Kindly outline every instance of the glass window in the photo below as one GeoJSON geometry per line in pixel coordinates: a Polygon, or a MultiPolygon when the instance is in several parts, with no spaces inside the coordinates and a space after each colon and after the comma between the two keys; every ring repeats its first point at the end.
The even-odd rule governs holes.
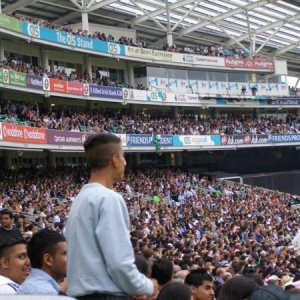
{"type": "Polygon", "coordinates": [[[227,81],[227,77],[226,73],[220,72],[208,72],[209,80],[212,81],[225,81],[223,82],[227,81]]]}
{"type": "Polygon", "coordinates": [[[168,72],[166,68],[151,67],[147,67],[147,76],[150,77],[156,77],[167,78],[168,76],[168,72]]]}
{"type": "Polygon", "coordinates": [[[231,82],[248,82],[248,74],[246,73],[238,72],[240,73],[231,72],[233,73],[228,73],[228,81],[231,82]]]}
{"type": "Polygon", "coordinates": [[[187,71],[187,70],[172,69],[168,69],[168,76],[167,76],[168,78],[177,79],[187,79],[188,76],[187,71]]]}
{"type": "Polygon", "coordinates": [[[208,80],[207,73],[206,71],[200,71],[192,70],[188,70],[188,79],[191,80],[208,80]]]}

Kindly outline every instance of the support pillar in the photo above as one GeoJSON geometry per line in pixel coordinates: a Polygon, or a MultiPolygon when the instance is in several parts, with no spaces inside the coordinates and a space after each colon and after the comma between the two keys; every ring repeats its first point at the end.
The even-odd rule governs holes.
{"type": "Polygon", "coordinates": [[[43,68],[49,71],[50,69],[49,63],[48,52],[47,50],[42,49],[41,52],[41,64],[43,68]]]}
{"type": "Polygon", "coordinates": [[[88,13],[84,11],[82,11],[82,28],[83,30],[87,30],[89,33],[89,24],[88,17],[88,13]]]}
{"type": "Polygon", "coordinates": [[[167,42],[168,46],[172,46],[173,44],[173,37],[172,32],[168,32],[167,35],[167,42]]]}
{"type": "Polygon", "coordinates": [[[92,66],[90,58],[88,55],[85,55],[84,58],[84,63],[83,74],[86,70],[89,75],[92,80],[92,66]]]}
{"type": "Polygon", "coordinates": [[[4,49],[3,41],[1,39],[0,42],[0,60],[1,62],[5,60],[4,49]]]}
{"type": "Polygon", "coordinates": [[[128,62],[127,66],[127,70],[128,82],[129,86],[135,88],[134,73],[134,68],[132,63],[130,62],[128,62]]]}

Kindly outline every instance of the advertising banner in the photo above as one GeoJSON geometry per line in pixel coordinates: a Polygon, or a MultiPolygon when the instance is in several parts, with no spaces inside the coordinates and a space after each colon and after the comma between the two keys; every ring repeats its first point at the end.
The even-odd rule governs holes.
{"type": "Polygon", "coordinates": [[[200,94],[207,93],[209,92],[209,82],[207,81],[199,81],[199,88],[198,90],[200,94]]]}
{"type": "Polygon", "coordinates": [[[89,38],[65,32],[49,29],[44,27],[40,27],[34,24],[23,22],[21,32],[26,35],[29,36],[56,43],[63,45],[81,49],[90,50],[98,52],[107,53],[125,56],[125,49],[124,45],[120,45],[115,43],[109,43],[96,39],[89,38]]]}
{"type": "Polygon", "coordinates": [[[141,58],[155,60],[159,60],[169,62],[173,61],[173,57],[175,53],[171,52],[162,51],[144,48],[128,46],[125,46],[125,52],[126,56],[141,58]]]}
{"type": "Polygon", "coordinates": [[[2,123],[2,137],[3,141],[20,142],[26,143],[45,144],[47,143],[46,130],[46,129],[30,127],[4,123],[2,123]]]}
{"type": "Polygon", "coordinates": [[[52,79],[50,79],[50,91],[52,92],[63,93],[67,93],[67,82],[62,80],[52,79]]]}
{"type": "Polygon", "coordinates": [[[3,140],[2,128],[2,124],[4,123],[0,123],[0,140],[3,140]]]}
{"type": "Polygon", "coordinates": [[[186,80],[179,79],[177,82],[177,86],[180,91],[180,92],[184,92],[189,88],[188,81],[186,80]]]}
{"type": "Polygon", "coordinates": [[[245,134],[247,135],[222,135],[220,138],[221,145],[234,145],[261,144],[268,144],[268,135],[264,134],[250,135],[245,134]]]}
{"type": "Polygon", "coordinates": [[[160,91],[154,92],[156,91],[147,91],[147,101],[155,101],[153,102],[157,101],[162,102],[160,101],[165,101],[167,97],[167,93],[160,91]]]}
{"type": "Polygon", "coordinates": [[[14,31],[21,33],[22,33],[22,21],[19,20],[15,18],[11,17],[8,16],[4,14],[0,14],[0,27],[1,27],[14,31]]]}
{"type": "Polygon", "coordinates": [[[158,78],[158,87],[161,88],[167,88],[168,86],[168,78],[158,78]]]}
{"type": "Polygon", "coordinates": [[[129,89],[123,88],[123,99],[125,99],[140,100],[147,101],[147,91],[143,90],[141,90],[129,89]]]}
{"type": "MultiPolygon", "coordinates": [[[[155,146],[152,141],[153,137],[152,135],[134,134],[127,134],[126,137],[126,145],[127,147],[140,146],[155,146]]],[[[172,146],[173,144],[173,136],[169,135],[161,135],[160,137],[159,135],[160,141],[160,145],[163,146],[172,146]]]]}
{"type": "Polygon", "coordinates": [[[173,136],[173,145],[178,147],[181,146],[209,146],[220,145],[220,136],[218,135],[175,135],[177,136],[173,136]]]}
{"type": "Polygon", "coordinates": [[[114,87],[102,86],[96,85],[92,84],[94,85],[89,85],[89,95],[93,97],[97,97],[115,99],[123,99],[123,95],[122,88],[114,87]]]}
{"type": "Polygon", "coordinates": [[[199,103],[199,99],[198,94],[193,94],[175,93],[167,93],[167,96],[166,101],[169,102],[173,102],[190,103],[199,103]]]}
{"type": "Polygon", "coordinates": [[[26,78],[26,84],[28,88],[36,89],[39,90],[43,90],[43,78],[39,76],[32,75],[28,75],[27,73],[26,78]]]}
{"type": "Polygon", "coordinates": [[[26,74],[24,73],[18,72],[11,70],[9,70],[9,83],[13,85],[16,85],[26,87],[26,74]]]}
{"type": "Polygon", "coordinates": [[[224,58],[220,57],[215,57],[198,55],[190,54],[178,54],[175,56],[177,60],[176,62],[186,63],[203,66],[215,66],[224,67],[225,63],[224,62],[224,58]]]}
{"type": "Polygon", "coordinates": [[[299,143],[300,141],[300,134],[271,134],[270,136],[269,134],[269,139],[270,143],[292,143],[294,142],[299,143]]]}
{"type": "Polygon", "coordinates": [[[84,84],[76,82],[69,81],[67,84],[67,92],[70,94],[80,95],[84,95],[84,84]]]}
{"type": "Polygon", "coordinates": [[[178,85],[178,80],[176,79],[170,79],[169,77],[168,82],[168,86],[170,90],[175,89],[177,89],[178,85]]]}
{"type": "Polygon", "coordinates": [[[253,69],[272,70],[274,70],[274,63],[272,60],[256,59],[248,59],[238,58],[229,57],[225,58],[225,67],[234,68],[253,69]]]}
{"type": "Polygon", "coordinates": [[[283,97],[285,98],[268,99],[267,100],[267,104],[270,105],[300,105],[300,98],[290,97],[283,97]]]}
{"type": "Polygon", "coordinates": [[[67,145],[82,146],[84,142],[86,137],[86,133],[80,132],[68,132],[57,130],[47,130],[47,144],[58,145],[67,145]]]}
{"type": "Polygon", "coordinates": [[[160,86],[158,84],[158,78],[156,77],[147,77],[147,83],[148,87],[156,87],[160,86]]]}

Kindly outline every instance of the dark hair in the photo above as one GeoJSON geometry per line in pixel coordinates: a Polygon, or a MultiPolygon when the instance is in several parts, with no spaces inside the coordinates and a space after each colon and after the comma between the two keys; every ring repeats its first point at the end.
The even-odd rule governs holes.
{"type": "Polygon", "coordinates": [[[7,236],[0,238],[0,257],[2,257],[7,256],[10,251],[11,247],[12,247],[18,244],[27,244],[26,240],[21,237],[12,235],[12,236],[9,237],[7,236]]]}
{"type": "Polygon", "coordinates": [[[157,279],[158,283],[161,285],[168,283],[172,278],[173,272],[173,264],[171,261],[164,259],[159,259],[153,262],[152,269],[151,277],[157,279]]]}
{"type": "Polygon", "coordinates": [[[140,273],[144,274],[145,276],[149,276],[149,264],[145,257],[142,255],[135,254],[135,264],[140,273]]]}
{"type": "Polygon", "coordinates": [[[8,209],[4,209],[0,211],[0,216],[5,215],[9,215],[10,219],[13,219],[14,216],[12,211],[8,209]]]}
{"type": "Polygon", "coordinates": [[[169,299],[176,300],[191,300],[192,294],[192,292],[189,286],[183,283],[177,282],[170,282],[162,288],[156,300],[171,300],[169,299]]]}
{"type": "Polygon", "coordinates": [[[43,258],[44,254],[48,253],[54,256],[56,252],[56,246],[59,242],[63,242],[66,241],[65,237],[59,233],[58,232],[47,229],[43,229],[35,234],[33,236],[29,242],[28,243],[27,249],[29,258],[30,258],[31,264],[33,268],[42,268],[43,262],[43,258]]]}
{"type": "Polygon", "coordinates": [[[184,282],[190,286],[193,286],[198,287],[202,285],[203,281],[213,281],[213,279],[211,275],[205,270],[207,269],[195,269],[197,270],[192,270],[186,277],[184,282]]]}
{"type": "Polygon", "coordinates": [[[238,275],[237,275],[226,282],[222,287],[218,296],[217,300],[242,300],[250,298],[251,294],[256,290],[260,287],[259,286],[257,282],[253,279],[244,276],[238,275]]]}
{"type": "Polygon", "coordinates": [[[120,146],[121,143],[120,138],[115,135],[111,134],[102,133],[100,134],[90,135],[84,143],[84,147],[86,155],[87,164],[92,170],[97,169],[102,169],[107,166],[109,161],[114,154],[117,154],[118,148],[115,146],[120,146]]]}

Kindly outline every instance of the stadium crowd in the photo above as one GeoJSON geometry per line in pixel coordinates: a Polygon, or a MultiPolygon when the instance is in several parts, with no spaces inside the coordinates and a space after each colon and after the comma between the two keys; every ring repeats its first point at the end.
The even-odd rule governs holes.
{"type": "Polygon", "coordinates": [[[78,82],[92,84],[96,84],[104,86],[110,86],[117,87],[121,86],[123,87],[127,87],[127,85],[123,83],[122,84],[117,81],[113,81],[110,77],[102,75],[98,70],[96,71],[95,78],[91,78],[87,71],[85,71],[82,77],[74,70],[67,74],[65,68],[57,68],[57,71],[52,70],[48,70],[42,67],[38,66],[31,65],[25,62],[21,61],[14,60],[9,57],[0,63],[0,68],[11,70],[37,76],[51,78],[60,80],[78,82]]]}
{"type": "Polygon", "coordinates": [[[254,116],[249,114],[231,113],[218,115],[214,118],[207,116],[195,114],[191,115],[175,115],[171,113],[160,113],[140,112],[132,113],[120,110],[107,110],[88,112],[77,112],[70,109],[65,109],[57,107],[45,107],[35,104],[22,103],[2,101],[0,105],[1,122],[21,124],[37,127],[67,131],[83,131],[95,133],[106,132],[110,132],[122,134],[151,134],[190,135],[225,134],[274,134],[279,133],[286,134],[299,132],[299,124],[298,115],[293,113],[289,113],[284,120],[273,116],[254,116]]]}
{"type": "MultiPolygon", "coordinates": [[[[22,21],[24,21],[38,25],[44,27],[51,29],[63,31],[71,34],[88,38],[98,39],[104,41],[118,43],[124,45],[136,47],[147,48],[151,48],[149,42],[143,37],[137,37],[134,39],[131,37],[121,36],[120,38],[116,38],[111,34],[106,35],[105,33],[98,32],[90,33],[86,30],[80,28],[74,31],[72,28],[65,26],[54,24],[42,18],[36,19],[28,17],[22,16],[18,16],[17,14],[13,14],[13,17],[17,18],[22,21]]],[[[224,57],[247,58],[249,57],[249,49],[245,48],[239,48],[235,47],[229,48],[225,48],[221,45],[217,44],[208,46],[200,45],[189,45],[181,46],[174,43],[171,45],[164,44],[158,50],[181,53],[201,55],[207,56],[224,57]]]]}
{"type": "MultiPolygon", "coordinates": [[[[130,230],[132,243],[138,268],[150,277],[156,278],[161,289],[161,293],[157,299],[186,299],[166,296],[174,289],[184,290],[183,282],[191,286],[195,285],[191,279],[191,275],[203,277],[213,284],[206,294],[192,299],[201,300],[223,299],[237,300],[248,299],[261,286],[268,285],[281,293],[285,289],[299,297],[300,289],[300,252],[292,241],[299,229],[299,212],[289,206],[291,195],[249,186],[228,183],[202,178],[195,174],[173,169],[148,167],[143,169],[129,171],[123,181],[115,184],[113,189],[122,193],[127,204],[131,221],[130,230]]],[[[0,171],[0,209],[2,228],[5,224],[3,216],[8,211],[13,211],[15,228],[28,240],[36,233],[51,228],[63,235],[71,204],[82,186],[87,181],[87,171],[80,168],[38,170],[0,171]]],[[[34,291],[26,280],[19,292],[34,291]]],[[[28,247],[36,250],[30,242],[28,247]]],[[[29,250],[30,258],[35,256],[29,250]]],[[[65,291],[63,282],[60,289],[65,291]]]]}

